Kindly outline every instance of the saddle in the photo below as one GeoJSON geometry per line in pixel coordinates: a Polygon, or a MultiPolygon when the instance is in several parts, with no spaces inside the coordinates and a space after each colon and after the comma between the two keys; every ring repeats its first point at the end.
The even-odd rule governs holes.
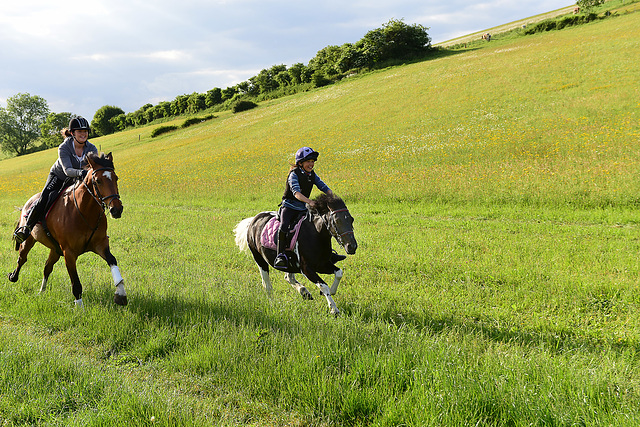
{"type": "MultiPolygon", "coordinates": [[[[54,199],[49,201],[45,206],[45,214],[43,218],[36,223],[41,225],[45,234],[50,241],[53,245],[55,250],[57,254],[63,256],[63,253],[59,243],[53,236],[48,228],[46,221],[51,210],[55,204],[62,195],[71,186],[66,184],[59,192],[54,199]]],[[[25,220],[34,208],[36,203],[32,203],[28,208],[24,216],[25,220]]]]}
{"type": "MultiPolygon", "coordinates": [[[[262,246],[273,250],[277,250],[277,238],[280,222],[277,216],[275,216],[269,220],[265,226],[261,234],[261,242],[262,246]]],[[[302,223],[305,219],[307,215],[303,215],[299,220],[294,222],[294,227],[287,233],[292,234],[289,247],[285,249],[288,251],[294,251],[297,240],[302,223]]]]}

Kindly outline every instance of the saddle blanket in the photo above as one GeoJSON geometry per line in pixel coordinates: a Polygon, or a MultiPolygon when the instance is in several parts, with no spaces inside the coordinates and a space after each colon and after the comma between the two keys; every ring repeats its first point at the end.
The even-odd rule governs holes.
{"type": "MultiPolygon", "coordinates": [[[[274,217],[268,221],[263,230],[261,234],[261,242],[262,246],[270,249],[277,250],[276,241],[276,237],[278,233],[280,222],[277,217],[274,217]]],[[[289,232],[294,234],[290,240],[290,246],[285,250],[293,251],[295,247],[301,226],[301,225],[305,218],[304,215],[295,225],[292,231],[289,232]]]]}

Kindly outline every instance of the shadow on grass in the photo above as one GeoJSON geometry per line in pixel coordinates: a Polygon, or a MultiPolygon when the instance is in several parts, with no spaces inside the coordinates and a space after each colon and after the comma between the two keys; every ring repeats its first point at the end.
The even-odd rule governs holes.
{"type": "MultiPolygon", "coordinates": [[[[400,310],[389,310],[385,313],[375,312],[365,309],[359,315],[366,321],[382,320],[399,328],[410,328],[435,334],[449,333],[453,331],[467,335],[473,335],[483,339],[505,344],[511,344],[525,347],[534,348],[559,354],[578,349],[582,352],[601,353],[605,350],[610,350],[618,352],[637,351],[637,344],[626,341],[614,341],[595,337],[587,337],[565,329],[549,329],[542,331],[528,331],[507,322],[504,327],[500,327],[488,324],[488,320],[483,320],[477,317],[435,316],[400,310]]],[[[343,315],[348,316],[353,315],[356,310],[362,310],[362,308],[346,307],[343,310],[343,315]]]]}

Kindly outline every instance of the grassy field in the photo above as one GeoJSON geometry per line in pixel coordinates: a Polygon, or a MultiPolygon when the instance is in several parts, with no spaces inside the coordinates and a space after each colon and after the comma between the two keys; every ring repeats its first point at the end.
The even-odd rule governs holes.
{"type": "MultiPolygon", "coordinates": [[[[113,284],[107,264],[92,253],[79,258],[79,273],[84,286],[85,310],[74,310],[69,280],[62,262],[54,269],[46,295],[37,295],[47,253],[41,246],[34,249],[18,283],[0,282],[0,425],[117,425],[448,426],[507,425],[511,426],[636,425],[640,424],[640,213],[639,76],[640,14],[632,13],[587,25],[495,43],[429,61],[387,69],[304,94],[274,100],[242,114],[220,113],[216,119],[152,139],[152,126],[93,140],[105,152],[113,151],[125,211],[121,220],[109,220],[111,247],[125,278],[130,304],[124,308],[112,305],[113,284]],[[323,297],[303,302],[278,273],[273,275],[274,295],[266,297],[254,262],[235,248],[232,229],[243,218],[277,207],[293,152],[304,144],[321,152],[316,171],[347,203],[354,217],[359,252],[341,263],[345,274],[335,299],[343,315],[332,319],[323,297]]],[[[53,150],[0,161],[1,271],[13,271],[16,258],[10,239],[19,206],[42,186],[57,152],[53,150]]]]}

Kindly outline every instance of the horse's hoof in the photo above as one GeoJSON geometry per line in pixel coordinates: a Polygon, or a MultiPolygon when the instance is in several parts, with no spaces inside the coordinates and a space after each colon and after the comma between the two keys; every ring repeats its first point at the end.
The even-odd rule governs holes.
{"type": "Polygon", "coordinates": [[[13,272],[8,274],[8,278],[10,282],[17,282],[18,278],[18,275],[13,272]]]}
{"type": "Polygon", "coordinates": [[[126,295],[124,296],[117,294],[114,295],[114,300],[115,304],[123,306],[126,306],[128,303],[127,297],[126,295]]]}
{"type": "Polygon", "coordinates": [[[306,288],[302,287],[299,291],[304,301],[305,300],[312,300],[314,299],[312,295],[306,288]]]}

